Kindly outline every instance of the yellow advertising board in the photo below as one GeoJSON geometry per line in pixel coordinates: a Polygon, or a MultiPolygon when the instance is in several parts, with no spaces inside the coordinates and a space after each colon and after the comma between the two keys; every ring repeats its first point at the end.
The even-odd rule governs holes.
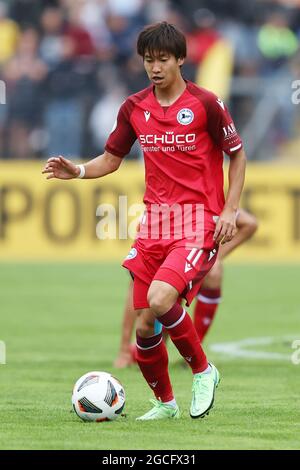
{"type": "MultiPolygon", "coordinates": [[[[47,180],[41,173],[42,163],[30,162],[0,162],[0,260],[69,260],[78,261],[111,260],[122,259],[127,253],[132,241],[122,234],[123,239],[119,240],[119,228],[122,224],[119,220],[119,197],[126,195],[128,207],[137,202],[142,202],[144,187],[144,174],[143,165],[135,164],[122,165],[118,172],[101,179],[91,180],[73,180],[69,181],[47,180]],[[110,209],[109,216],[117,218],[117,229],[114,239],[108,239],[100,240],[97,236],[98,225],[101,221],[101,217],[96,215],[97,208],[105,203],[104,209],[110,209]],[[111,213],[111,208],[115,208],[115,214],[111,213]]],[[[107,233],[107,237],[113,237],[113,233],[107,233]]]]}
{"type": "MultiPolygon", "coordinates": [[[[124,162],[116,173],[97,180],[47,181],[41,173],[42,163],[25,161],[20,162],[0,161],[0,260],[5,261],[47,260],[52,261],[79,261],[122,260],[126,255],[132,242],[127,232],[128,224],[132,238],[142,210],[141,204],[144,190],[144,170],[142,164],[134,162],[124,162]],[[116,219],[116,228],[111,222],[116,219]]],[[[249,164],[242,205],[257,216],[260,226],[254,238],[231,255],[231,259],[241,262],[300,262],[300,167],[292,168],[261,164],[253,165],[249,164]]]]}

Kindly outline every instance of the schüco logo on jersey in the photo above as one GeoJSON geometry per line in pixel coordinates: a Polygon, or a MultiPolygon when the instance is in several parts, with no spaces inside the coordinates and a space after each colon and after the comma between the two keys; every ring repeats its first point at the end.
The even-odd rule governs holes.
{"type": "Polygon", "coordinates": [[[172,132],[167,132],[166,134],[158,135],[154,134],[140,135],[139,137],[141,144],[167,144],[171,145],[175,144],[179,145],[184,144],[190,144],[194,143],[197,135],[193,133],[189,134],[175,134],[172,132]]]}

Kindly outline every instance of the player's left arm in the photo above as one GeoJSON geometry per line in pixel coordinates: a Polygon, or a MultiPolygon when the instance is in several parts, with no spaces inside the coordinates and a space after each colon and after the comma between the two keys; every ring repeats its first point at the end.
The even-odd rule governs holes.
{"type": "Polygon", "coordinates": [[[239,209],[236,221],[237,232],[235,236],[227,244],[221,245],[218,253],[218,257],[221,261],[236,248],[245,242],[252,237],[255,233],[258,227],[258,222],[255,216],[249,213],[243,209],[239,209]]]}
{"type": "Polygon", "coordinates": [[[212,93],[208,92],[203,97],[203,102],[206,110],[207,120],[207,130],[218,148],[227,154],[230,158],[229,170],[228,174],[229,178],[229,187],[224,207],[222,212],[219,217],[214,234],[214,239],[217,244],[222,244],[230,241],[236,233],[236,217],[245,177],[246,157],[243,147],[242,141],[236,129],[231,116],[225,104],[212,93]]]}
{"type": "Polygon", "coordinates": [[[245,177],[246,161],[246,155],[243,148],[231,154],[228,174],[229,184],[225,205],[217,223],[214,235],[214,239],[217,244],[223,244],[230,241],[236,233],[236,217],[245,177]]]}

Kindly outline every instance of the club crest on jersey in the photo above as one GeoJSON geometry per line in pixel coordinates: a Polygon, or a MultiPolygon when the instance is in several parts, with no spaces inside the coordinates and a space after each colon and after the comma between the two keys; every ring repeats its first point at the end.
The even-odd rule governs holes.
{"type": "Polygon", "coordinates": [[[184,125],[188,125],[189,124],[193,121],[194,117],[194,113],[189,109],[188,108],[184,108],[180,110],[177,115],[177,120],[180,124],[184,125]]]}
{"type": "Polygon", "coordinates": [[[135,258],[137,255],[137,250],[135,248],[131,248],[131,249],[128,254],[126,258],[127,259],[129,260],[135,258]]]}

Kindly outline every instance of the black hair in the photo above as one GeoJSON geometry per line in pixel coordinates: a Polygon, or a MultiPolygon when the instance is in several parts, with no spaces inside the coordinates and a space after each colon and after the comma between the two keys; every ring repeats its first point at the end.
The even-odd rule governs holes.
{"type": "Polygon", "coordinates": [[[174,56],[177,59],[186,57],[186,40],[184,34],[173,25],[165,21],[145,27],[138,37],[137,44],[137,53],[144,58],[146,53],[153,57],[160,53],[167,53],[174,56]]]}

